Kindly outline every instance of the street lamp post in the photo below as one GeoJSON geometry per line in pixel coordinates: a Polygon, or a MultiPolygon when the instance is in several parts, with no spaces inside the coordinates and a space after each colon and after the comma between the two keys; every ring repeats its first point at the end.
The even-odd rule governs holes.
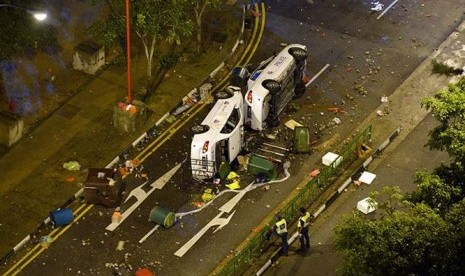
{"type": "Polygon", "coordinates": [[[7,4],[0,4],[0,7],[8,7],[20,9],[25,11],[32,15],[36,20],[41,21],[45,20],[47,16],[48,15],[44,12],[41,12],[29,10],[18,6],[7,4]]]}
{"type": "Polygon", "coordinates": [[[130,15],[129,8],[130,10],[129,0],[125,0],[126,8],[126,40],[127,68],[127,103],[130,104],[132,103],[131,86],[131,67],[130,38],[130,15]]]}

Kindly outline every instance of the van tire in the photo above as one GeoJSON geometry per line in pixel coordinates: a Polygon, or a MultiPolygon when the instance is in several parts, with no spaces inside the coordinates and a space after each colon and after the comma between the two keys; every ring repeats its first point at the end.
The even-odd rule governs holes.
{"type": "Polygon", "coordinates": [[[208,131],[210,127],[206,125],[194,125],[191,129],[194,133],[195,134],[199,134],[204,133],[208,131]]]}
{"type": "Polygon", "coordinates": [[[280,118],[275,116],[269,116],[267,122],[269,127],[274,128],[279,126],[280,124],[280,118]]]}
{"type": "Polygon", "coordinates": [[[293,47],[288,50],[288,51],[291,56],[298,62],[300,62],[306,59],[308,55],[307,53],[304,49],[296,47],[293,47]]]}
{"type": "Polygon", "coordinates": [[[281,84],[275,80],[267,79],[262,82],[262,86],[266,89],[270,91],[270,93],[275,94],[280,92],[281,90],[281,84]]]}
{"type": "Polygon", "coordinates": [[[224,90],[217,92],[214,96],[215,100],[222,99],[227,99],[233,97],[233,94],[230,92],[226,90],[224,90]]]}

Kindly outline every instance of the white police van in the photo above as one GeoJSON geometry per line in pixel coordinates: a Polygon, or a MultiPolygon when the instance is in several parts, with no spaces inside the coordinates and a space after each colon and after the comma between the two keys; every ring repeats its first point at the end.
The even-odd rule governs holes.
{"type": "Polygon", "coordinates": [[[277,55],[262,62],[255,71],[251,74],[247,84],[248,89],[244,97],[245,107],[245,125],[254,130],[262,130],[268,126],[273,127],[279,125],[279,116],[292,98],[298,97],[304,94],[306,87],[304,81],[306,67],[307,49],[305,45],[297,44],[291,44],[286,47],[277,55]]]}
{"type": "Polygon", "coordinates": [[[235,159],[243,147],[244,141],[244,132],[243,95],[239,87],[230,86],[224,91],[219,92],[214,96],[217,100],[215,104],[201,124],[196,126],[192,127],[194,134],[191,144],[191,167],[193,179],[204,180],[214,177],[218,169],[222,162],[230,163],[235,159]]]}

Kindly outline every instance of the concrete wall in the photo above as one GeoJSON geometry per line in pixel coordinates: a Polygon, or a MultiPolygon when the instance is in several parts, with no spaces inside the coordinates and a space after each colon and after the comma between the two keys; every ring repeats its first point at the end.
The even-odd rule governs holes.
{"type": "Polygon", "coordinates": [[[5,145],[9,147],[19,140],[22,136],[24,132],[24,123],[22,119],[18,116],[12,114],[6,113],[0,113],[0,144],[5,145]]]}

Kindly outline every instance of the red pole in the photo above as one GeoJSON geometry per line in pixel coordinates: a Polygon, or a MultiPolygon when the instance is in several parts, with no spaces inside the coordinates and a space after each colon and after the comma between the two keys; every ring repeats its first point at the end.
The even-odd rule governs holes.
{"type": "Polygon", "coordinates": [[[131,88],[131,67],[130,40],[130,27],[129,4],[129,0],[125,0],[126,6],[126,35],[127,49],[126,48],[127,57],[127,103],[130,104],[132,103],[131,88]]]}

